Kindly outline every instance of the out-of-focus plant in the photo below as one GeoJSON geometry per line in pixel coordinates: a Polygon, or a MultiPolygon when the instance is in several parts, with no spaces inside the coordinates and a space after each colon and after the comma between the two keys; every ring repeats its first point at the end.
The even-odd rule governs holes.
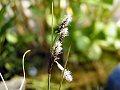
{"type": "Polygon", "coordinates": [[[15,8],[15,4],[13,3],[7,4],[3,2],[1,2],[0,5],[1,9],[0,10],[0,70],[4,75],[5,73],[5,78],[9,78],[12,75],[16,73],[17,73],[22,70],[21,61],[19,57],[22,57],[18,55],[20,54],[19,53],[24,49],[21,49],[29,43],[33,41],[35,36],[33,32],[28,33],[24,33],[24,35],[22,35],[20,34],[21,30],[21,28],[20,24],[17,23],[19,19],[18,16],[18,14],[16,14],[17,8],[16,10],[15,8]],[[15,9],[15,11],[13,10],[15,9]],[[26,38],[27,36],[27,40],[26,38]],[[17,52],[18,51],[20,52],[17,52]]]}
{"type": "MultiPolygon", "coordinates": [[[[15,18],[15,15],[14,15],[10,17],[9,18],[6,12],[7,5],[4,5],[0,4],[2,8],[1,7],[0,14],[0,63],[1,61],[0,66],[1,70],[3,66],[4,68],[5,64],[6,60],[7,62],[6,58],[10,52],[10,49],[15,49],[11,47],[10,48],[10,43],[15,43],[17,40],[16,36],[14,32],[9,33],[11,32],[9,32],[11,27],[13,26],[15,18]]],[[[7,63],[6,64],[7,66],[7,63]]]]}
{"type": "MultiPolygon", "coordinates": [[[[72,8],[71,8],[75,17],[74,18],[74,24],[71,24],[71,32],[73,32],[71,36],[73,37],[73,42],[75,42],[73,46],[74,46],[74,53],[78,52],[77,53],[77,59],[81,61],[92,60],[100,60],[101,56],[105,57],[104,56],[104,51],[111,52],[115,52],[119,51],[120,47],[119,31],[119,27],[117,23],[120,21],[118,20],[116,20],[114,16],[116,10],[119,8],[120,2],[115,6],[113,6],[113,0],[108,0],[110,1],[104,0],[94,0],[86,1],[82,0],[84,1],[79,1],[79,3],[74,2],[70,3],[70,4],[72,8]],[[81,8],[76,8],[79,7],[81,8]]],[[[75,57],[71,55],[71,59],[75,58],[75,57]]]]}

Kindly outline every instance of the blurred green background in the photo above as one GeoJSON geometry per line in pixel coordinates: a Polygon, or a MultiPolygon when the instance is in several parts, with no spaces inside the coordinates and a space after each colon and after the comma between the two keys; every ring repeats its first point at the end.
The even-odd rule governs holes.
{"type": "MultiPolygon", "coordinates": [[[[67,51],[70,44],[72,45],[70,53],[69,60],[67,67],[69,68],[72,73],[73,77],[73,82],[69,83],[64,80],[62,90],[99,90],[99,88],[103,88],[106,82],[108,76],[113,68],[119,63],[120,57],[120,0],[53,0],[54,6],[53,26],[55,31],[60,24],[65,15],[72,14],[73,20],[69,27],[69,37],[66,37],[63,44],[64,50],[62,63],[65,61],[67,51]]],[[[17,79],[23,76],[22,67],[22,56],[26,50],[31,49],[31,52],[27,55],[25,60],[26,78],[25,90],[47,90],[47,73],[48,61],[50,57],[50,51],[49,53],[51,42],[51,38],[52,18],[52,14],[51,10],[52,0],[0,0],[0,70],[5,80],[10,81],[17,79]]],[[[56,65],[54,65],[51,82],[52,90],[57,90],[59,84],[61,79],[60,72],[56,67],[56,65]]]]}

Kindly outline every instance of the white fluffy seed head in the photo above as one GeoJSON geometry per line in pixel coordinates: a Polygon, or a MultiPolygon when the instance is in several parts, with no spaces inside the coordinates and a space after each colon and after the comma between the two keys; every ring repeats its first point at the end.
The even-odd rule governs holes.
{"type": "Polygon", "coordinates": [[[63,48],[61,47],[62,45],[60,41],[57,41],[53,47],[53,51],[55,52],[55,56],[56,55],[60,54],[63,48]]]}
{"type": "Polygon", "coordinates": [[[61,47],[62,45],[60,41],[58,41],[55,43],[55,47],[61,47]]]}
{"type": "Polygon", "coordinates": [[[68,36],[69,32],[68,33],[68,28],[66,28],[68,27],[64,28],[60,31],[60,35],[64,36],[62,37],[68,36]]]}
{"type": "Polygon", "coordinates": [[[70,71],[65,69],[64,73],[64,77],[67,81],[71,82],[73,79],[71,75],[71,72],[70,71]]]}
{"type": "Polygon", "coordinates": [[[55,53],[56,51],[56,55],[58,55],[60,52],[61,54],[62,48],[63,47],[57,47],[55,53]]]}
{"type": "Polygon", "coordinates": [[[63,72],[64,71],[64,75],[63,76],[67,81],[71,82],[73,79],[71,75],[71,72],[69,70],[65,69],[65,72],[64,69],[62,66],[63,65],[61,65],[56,61],[55,61],[59,69],[63,72]]]}
{"type": "Polygon", "coordinates": [[[72,16],[71,15],[67,15],[67,21],[69,24],[72,20],[72,16]]]}
{"type": "Polygon", "coordinates": [[[72,20],[72,16],[70,15],[66,15],[64,19],[63,18],[63,22],[67,22],[65,24],[65,26],[68,26],[72,20]]]}

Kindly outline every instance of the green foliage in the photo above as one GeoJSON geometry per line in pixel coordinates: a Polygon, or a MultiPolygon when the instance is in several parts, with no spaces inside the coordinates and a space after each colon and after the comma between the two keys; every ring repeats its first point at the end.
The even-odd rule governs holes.
{"type": "Polygon", "coordinates": [[[6,10],[6,5],[4,5],[0,11],[0,20],[1,24],[0,22],[1,25],[4,18],[4,14],[6,10]]]}
{"type": "Polygon", "coordinates": [[[113,0],[103,0],[103,2],[111,5],[113,4],[113,0]]]}
{"type": "Polygon", "coordinates": [[[3,24],[3,26],[1,26],[0,31],[0,36],[4,35],[5,34],[7,29],[11,27],[15,18],[15,16],[11,18],[9,20],[3,24]]]}

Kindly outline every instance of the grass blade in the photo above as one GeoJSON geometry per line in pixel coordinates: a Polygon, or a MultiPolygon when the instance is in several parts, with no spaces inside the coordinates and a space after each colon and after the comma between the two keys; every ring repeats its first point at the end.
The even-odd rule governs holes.
{"type": "Polygon", "coordinates": [[[64,77],[63,76],[67,65],[69,54],[70,54],[71,44],[70,44],[67,54],[67,56],[66,61],[64,66],[64,70],[62,74],[62,78],[60,83],[59,90],[61,90],[63,79],[64,77]]]}
{"type": "MultiPolygon", "coordinates": [[[[50,48],[50,52],[51,52],[53,44],[53,36],[54,32],[53,27],[53,1],[52,3],[52,29],[51,34],[52,32],[51,41],[52,43],[50,48]]],[[[51,87],[50,83],[51,79],[51,73],[49,73],[49,69],[52,67],[49,68],[48,66],[48,90],[50,90],[50,85],[51,87]]],[[[49,65],[52,66],[50,64],[52,64],[50,60],[49,62],[49,65]]],[[[52,56],[51,55],[51,57],[52,57],[52,56]]],[[[50,59],[51,59],[51,58],[50,57],[50,59]]]]}

